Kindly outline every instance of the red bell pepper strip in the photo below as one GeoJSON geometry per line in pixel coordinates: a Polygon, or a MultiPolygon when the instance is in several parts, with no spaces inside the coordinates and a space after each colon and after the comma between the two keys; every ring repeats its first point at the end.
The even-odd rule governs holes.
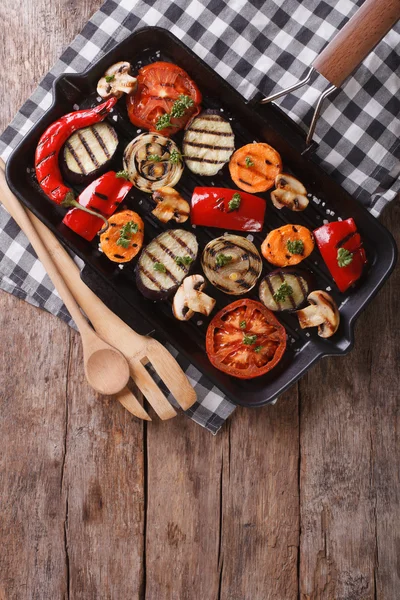
{"type": "Polygon", "coordinates": [[[72,208],[65,216],[63,220],[63,224],[88,241],[92,241],[96,235],[102,228],[104,225],[103,219],[95,216],[86,212],[84,212],[77,208],[72,208]]]}
{"type": "Polygon", "coordinates": [[[346,220],[329,223],[313,231],[317,245],[326,264],[337,286],[341,292],[345,291],[355,282],[360,278],[364,267],[367,261],[360,234],[358,232],[354,219],[350,218],[346,220]]]}
{"type": "Polygon", "coordinates": [[[72,134],[77,130],[94,124],[103,121],[112,108],[118,100],[114,97],[101,104],[93,108],[73,112],[65,115],[50,125],[41,137],[37,146],[35,156],[35,164],[36,176],[39,184],[42,189],[49,198],[60,205],[65,199],[73,198],[73,193],[71,189],[63,183],[58,162],[59,153],[63,145],[72,134]]]}
{"type": "Polygon", "coordinates": [[[191,220],[192,224],[233,230],[255,232],[261,231],[263,227],[266,204],[265,200],[257,196],[241,191],[223,188],[207,187],[195,187],[191,201],[191,220]]]}
{"type": "Polygon", "coordinates": [[[66,206],[70,206],[75,207],[66,214],[62,222],[87,240],[91,241],[100,230],[105,223],[108,227],[107,217],[112,215],[126,196],[133,186],[133,184],[125,179],[123,173],[117,173],[114,171],[109,171],[90,184],[82,191],[77,200],[71,199],[62,202],[66,206]]]}

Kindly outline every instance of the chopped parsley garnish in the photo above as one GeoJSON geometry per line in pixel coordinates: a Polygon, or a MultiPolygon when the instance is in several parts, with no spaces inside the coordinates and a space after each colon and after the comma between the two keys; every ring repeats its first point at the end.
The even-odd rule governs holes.
{"type": "Polygon", "coordinates": [[[128,248],[131,241],[132,235],[138,232],[138,224],[132,221],[128,221],[120,230],[120,236],[116,243],[118,245],[124,248],[128,248]]]}
{"type": "Polygon", "coordinates": [[[254,163],[249,156],[246,156],[245,161],[245,165],[248,169],[249,168],[254,166],[254,163]]]}
{"type": "Polygon", "coordinates": [[[239,326],[241,329],[245,329],[246,327],[246,322],[247,321],[244,320],[240,321],[239,326]]]}
{"type": "Polygon", "coordinates": [[[179,164],[182,160],[183,155],[178,151],[175,149],[174,148],[170,154],[169,161],[170,162],[173,164],[179,164]]]}
{"type": "Polygon", "coordinates": [[[128,171],[124,170],[117,172],[115,176],[117,177],[115,178],[123,178],[127,180],[129,180],[129,175],[128,171]]]}
{"type": "Polygon", "coordinates": [[[256,346],[254,350],[256,353],[260,353],[263,347],[264,346],[258,345],[260,346],[256,346]]]}
{"type": "Polygon", "coordinates": [[[155,154],[149,154],[147,157],[148,160],[151,161],[156,162],[160,162],[162,160],[160,155],[155,154]]]}
{"type": "Polygon", "coordinates": [[[171,116],[175,118],[179,118],[183,116],[187,109],[194,105],[193,99],[189,96],[181,94],[177,100],[174,103],[171,110],[171,116]]]}
{"type": "Polygon", "coordinates": [[[105,76],[105,79],[107,83],[111,83],[110,82],[114,81],[115,77],[115,75],[107,75],[109,76],[105,76]]]}
{"type": "Polygon", "coordinates": [[[169,127],[173,126],[170,120],[170,114],[166,113],[159,117],[156,123],[156,129],[158,130],[162,130],[169,127]]]}
{"type": "Polygon", "coordinates": [[[222,267],[229,263],[232,259],[232,256],[226,255],[222,253],[216,256],[216,266],[218,267],[222,267]]]}
{"type": "Polygon", "coordinates": [[[153,269],[156,271],[165,273],[166,272],[166,268],[164,264],[157,262],[155,264],[154,262],[153,269]]]}
{"type": "Polygon", "coordinates": [[[239,193],[235,193],[232,197],[228,204],[228,212],[229,212],[240,209],[239,208],[241,203],[241,196],[239,193]]]}
{"type": "Polygon", "coordinates": [[[348,250],[342,247],[338,249],[337,254],[337,258],[338,266],[342,268],[347,266],[350,265],[353,259],[353,253],[352,253],[348,250]]]}
{"type": "Polygon", "coordinates": [[[287,247],[288,251],[292,254],[299,254],[299,255],[303,254],[304,250],[304,242],[301,240],[288,240],[287,243],[287,247]]]}
{"type": "Polygon", "coordinates": [[[257,340],[257,336],[256,334],[252,335],[244,334],[243,339],[243,343],[246,345],[251,345],[255,344],[257,340]]]}
{"type": "Polygon", "coordinates": [[[293,289],[290,285],[286,283],[282,283],[280,286],[273,295],[273,299],[277,302],[285,301],[287,297],[293,294],[293,289]]]}
{"type": "Polygon", "coordinates": [[[179,265],[184,266],[188,266],[193,262],[193,258],[189,256],[176,256],[175,259],[176,264],[179,265]]]}

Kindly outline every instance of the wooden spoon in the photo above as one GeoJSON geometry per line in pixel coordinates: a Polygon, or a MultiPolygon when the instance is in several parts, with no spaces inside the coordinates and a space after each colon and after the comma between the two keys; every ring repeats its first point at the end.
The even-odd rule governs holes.
{"type": "MultiPolygon", "coordinates": [[[[29,240],[78,328],[82,339],[85,375],[90,385],[98,392],[105,395],[114,395],[121,391],[127,384],[130,376],[128,363],[122,353],[102,339],[90,326],[81,312],[78,305],[36,230],[23,207],[11,192],[7,196],[7,206],[12,207],[12,212],[29,240]]],[[[4,173],[4,163],[0,159],[0,185],[3,191],[8,188],[4,173]]]]}

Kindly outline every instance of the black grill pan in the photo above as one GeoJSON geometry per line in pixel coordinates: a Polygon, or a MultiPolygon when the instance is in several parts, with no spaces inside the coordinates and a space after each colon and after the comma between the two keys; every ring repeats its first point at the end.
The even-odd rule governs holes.
{"type": "MultiPolygon", "coordinates": [[[[104,55],[102,59],[83,74],[64,74],[54,82],[54,102],[47,112],[21,142],[7,162],[7,180],[14,193],[36,215],[72,250],[85,261],[83,278],[99,296],[140,333],[154,332],[160,339],[170,342],[235,403],[248,406],[259,406],[270,402],[295,382],[317,361],[324,356],[345,354],[352,348],[354,340],[354,324],[357,317],[381,287],[395,266],[397,251],[392,235],[314,162],[301,129],[295,125],[274,105],[261,106],[256,100],[249,103],[173,35],[160,28],[148,27],[135,32],[104,55]],[[283,359],[276,368],[264,376],[248,381],[236,380],[214,369],[208,361],[205,352],[205,334],[210,318],[195,315],[188,323],[176,321],[171,314],[171,302],[154,303],[144,298],[136,288],[134,274],[135,261],[121,269],[99,252],[97,242],[88,243],[61,224],[65,211],[46,198],[36,182],[33,169],[35,148],[41,135],[48,125],[62,115],[76,109],[96,105],[99,101],[95,91],[97,82],[108,66],[120,60],[129,60],[135,71],[143,65],[156,60],[171,61],[184,68],[200,87],[204,98],[203,107],[218,110],[232,122],[236,148],[255,140],[265,141],[278,150],[282,157],[285,171],[293,172],[305,185],[312,198],[308,207],[302,214],[275,210],[267,194],[258,194],[267,200],[265,225],[262,234],[253,234],[255,244],[259,247],[267,232],[288,222],[301,224],[313,229],[328,221],[353,217],[363,238],[368,257],[368,267],[355,288],[343,294],[338,292],[317,250],[301,264],[314,272],[318,289],[328,289],[340,307],[341,323],[338,332],[329,340],[320,339],[315,330],[300,330],[296,315],[278,314],[288,333],[288,348],[283,359]]],[[[145,244],[166,228],[149,213],[154,206],[148,195],[133,188],[125,203],[132,209],[140,213],[145,223],[145,244]]],[[[123,99],[108,119],[118,132],[120,144],[113,168],[121,170],[123,149],[140,131],[129,122],[123,99]]],[[[216,177],[197,177],[186,168],[177,188],[188,201],[195,185],[235,188],[226,166],[216,177]]],[[[223,234],[223,230],[197,227],[195,231],[201,250],[209,240],[223,234]]],[[[239,297],[223,295],[209,284],[206,291],[217,299],[217,307],[213,313],[239,297]]],[[[264,262],[264,274],[274,268],[264,262]]],[[[257,298],[258,285],[248,296],[257,298]]],[[[175,138],[180,147],[182,139],[181,132],[175,138]]],[[[199,263],[196,272],[202,272],[199,263]]]]}

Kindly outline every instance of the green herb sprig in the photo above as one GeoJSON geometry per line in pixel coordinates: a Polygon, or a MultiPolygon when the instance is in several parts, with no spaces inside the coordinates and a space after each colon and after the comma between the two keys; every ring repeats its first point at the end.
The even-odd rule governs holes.
{"type": "Polygon", "coordinates": [[[292,254],[296,254],[301,255],[304,253],[304,242],[301,240],[288,240],[287,243],[287,247],[288,251],[292,254]]]}
{"type": "Polygon", "coordinates": [[[105,79],[107,83],[110,83],[115,80],[115,75],[107,75],[109,76],[105,76],[105,79]]]}
{"type": "Polygon", "coordinates": [[[217,255],[216,258],[216,266],[218,267],[222,267],[231,262],[232,258],[232,256],[221,253],[222,254],[217,255]]]}
{"type": "Polygon", "coordinates": [[[245,329],[246,327],[246,322],[247,321],[244,320],[240,321],[239,326],[241,329],[245,329]]]}
{"type": "Polygon", "coordinates": [[[154,162],[160,162],[162,160],[160,156],[156,154],[151,154],[147,155],[147,160],[154,162]]]}
{"type": "Polygon", "coordinates": [[[342,247],[338,249],[337,254],[337,258],[338,266],[342,268],[347,266],[350,265],[353,259],[353,253],[352,253],[348,250],[342,247]]]}
{"type": "Polygon", "coordinates": [[[256,353],[260,353],[263,347],[264,346],[259,345],[257,346],[256,346],[254,350],[256,353]]]}
{"type": "Polygon", "coordinates": [[[164,264],[157,262],[155,264],[154,262],[153,269],[156,271],[164,273],[166,272],[166,268],[164,264]]]}
{"type": "Polygon", "coordinates": [[[138,232],[138,224],[132,221],[128,221],[120,230],[120,236],[116,243],[119,246],[121,246],[126,249],[129,247],[131,241],[132,235],[138,232]]]}
{"type": "Polygon", "coordinates": [[[129,173],[127,170],[124,170],[117,172],[115,176],[117,177],[115,178],[122,178],[128,180],[129,180],[129,173]]]}
{"type": "Polygon", "coordinates": [[[194,259],[192,257],[188,256],[176,256],[175,258],[175,262],[177,265],[184,266],[188,266],[192,263],[194,259]]]}
{"type": "Polygon", "coordinates": [[[254,162],[252,160],[249,156],[246,156],[245,161],[245,165],[248,169],[249,168],[254,166],[254,162]]]}
{"type": "Polygon", "coordinates": [[[280,286],[273,295],[273,299],[278,303],[279,302],[285,301],[287,297],[292,295],[293,293],[293,289],[290,285],[286,283],[282,283],[280,286]]]}
{"type": "Polygon", "coordinates": [[[172,106],[170,113],[166,113],[159,117],[156,123],[156,129],[161,130],[170,127],[179,127],[171,123],[171,118],[179,118],[183,116],[188,108],[192,107],[194,103],[193,99],[186,95],[181,94],[172,106]]]}
{"type": "Polygon", "coordinates": [[[241,202],[241,195],[238,193],[234,193],[231,200],[229,201],[228,206],[228,212],[231,212],[239,209],[241,202]]]}
{"type": "Polygon", "coordinates": [[[256,343],[257,339],[257,335],[255,334],[252,335],[244,334],[243,339],[243,344],[248,345],[252,345],[256,343]]]}

